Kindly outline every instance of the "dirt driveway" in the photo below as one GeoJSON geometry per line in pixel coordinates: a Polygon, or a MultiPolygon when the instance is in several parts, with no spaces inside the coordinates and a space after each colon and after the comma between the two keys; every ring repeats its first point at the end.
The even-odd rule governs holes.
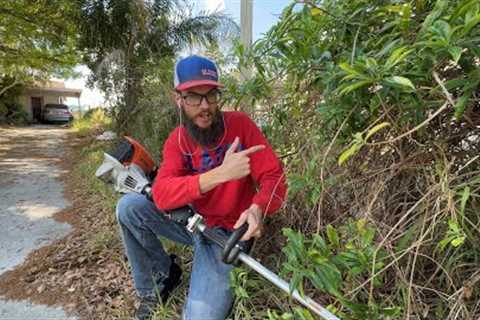
{"type": "MultiPolygon", "coordinates": [[[[50,244],[55,240],[64,237],[71,229],[70,225],[52,220],[53,215],[69,206],[68,202],[63,196],[63,186],[59,178],[63,171],[59,165],[62,159],[67,129],[56,126],[37,125],[23,128],[12,128],[0,127],[0,275],[12,269],[23,262],[27,255],[35,249],[50,244]]],[[[30,304],[28,301],[7,301],[0,298],[0,320],[13,319],[31,320],[44,319],[74,319],[66,316],[62,309],[30,304]]]]}

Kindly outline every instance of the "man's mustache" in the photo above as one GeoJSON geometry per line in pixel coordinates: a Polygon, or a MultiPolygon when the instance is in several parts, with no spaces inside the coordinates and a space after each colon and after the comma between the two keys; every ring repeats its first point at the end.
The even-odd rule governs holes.
{"type": "Polygon", "coordinates": [[[196,125],[193,121],[185,112],[182,107],[182,115],[184,119],[184,125],[187,131],[193,140],[202,146],[206,147],[211,145],[217,142],[220,137],[224,134],[224,124],[222,115],[220,111],[213,112],[209,111],[203,111],[194,116],[195,117],[199,116],[206,113],[214,118],[209,128],[201,128],[196,125]]]}

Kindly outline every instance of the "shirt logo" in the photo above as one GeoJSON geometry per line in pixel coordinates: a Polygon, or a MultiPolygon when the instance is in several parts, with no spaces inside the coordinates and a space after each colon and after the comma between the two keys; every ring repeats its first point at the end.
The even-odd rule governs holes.
{"type": "MultiPolygon", "coordinates": [[[[184,155],[184,167],[190,174],[202,173],[206,172],[222,164],[226,152],[230,146],[230,144],[225,144],[219,146],[214,150],[212,155],[207,149],[204,149],[199,157],[195,159],[190,155],[184,155]]],[[[245,150],[244,145],[240,144],[237,151],[245,150]]]]}

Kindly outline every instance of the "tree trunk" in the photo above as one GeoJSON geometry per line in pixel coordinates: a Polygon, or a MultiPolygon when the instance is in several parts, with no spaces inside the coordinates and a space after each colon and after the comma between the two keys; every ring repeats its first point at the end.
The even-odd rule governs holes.
{"type": "Polygon", "coordinates": [[[118,129],[121,131],[128,131],[128,123],[134,119],[135,110],[138,108],[139,99],[143,92],[142,84],[144,73],[141,67],[131,61],[126,67],[126,83],[124,95],[124,103],[121,107],[119,111],[117,120],[118,122],[118,129]]]}

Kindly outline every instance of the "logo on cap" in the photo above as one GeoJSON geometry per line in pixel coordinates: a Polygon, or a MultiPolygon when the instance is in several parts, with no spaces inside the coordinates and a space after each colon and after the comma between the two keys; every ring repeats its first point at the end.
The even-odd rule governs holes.
{"type": "Polygon", "coordinates": [[[212,77],[217,78],[217,72],[213,70],[206,69],[202,69],[201,71],[203,75],[207,76],[211,76],[212,77]]]}

